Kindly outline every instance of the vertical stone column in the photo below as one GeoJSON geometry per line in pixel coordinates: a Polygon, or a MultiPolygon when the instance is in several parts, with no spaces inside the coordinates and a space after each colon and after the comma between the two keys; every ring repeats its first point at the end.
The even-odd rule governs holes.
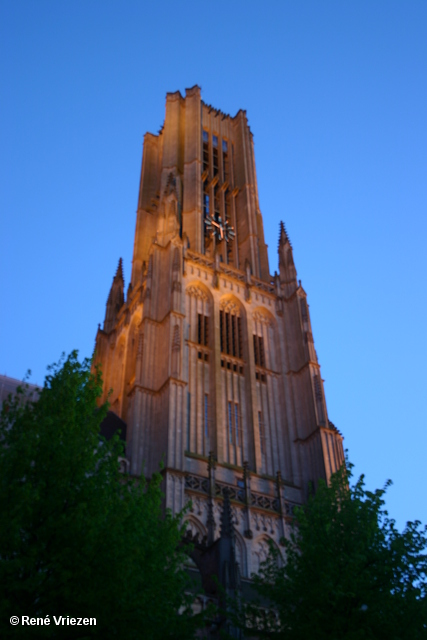
{"type": "Polygon", "coordinates": [[[186,90],[185,107],[184,157],[183,168],[184,179],[183,210],[183,232],[187,235],[191,250],[203,253],[203,233],[201,184],[202,162],[201,156],[202,152],[202,142],[201,101],[200,88],[196,86],[186,90]]]}
{"type": "Polygon", "coordinates": [[[162,135],[156,136],[147,132],[144,138],[143,154],[140,183],[133,255],[132,274],[131,281],[134,288],[142,281],[142,270],[144,262],[147,262],[152,239],[156,231],[157,223],[157,210],[153,207],[160,185],[160,179],[159,166],[161,154],[162,142],[162,135]]]}
{"type": "Polygon", "coordinates": [[[215,529],[214,508],[215,486],[215,475],[216,463],[214,454],[212,451],[209,453],[208,464],[208,507],[207,524],[208,538],[207,542],[209,546],[214,542],[215,538],[215,529]]]}

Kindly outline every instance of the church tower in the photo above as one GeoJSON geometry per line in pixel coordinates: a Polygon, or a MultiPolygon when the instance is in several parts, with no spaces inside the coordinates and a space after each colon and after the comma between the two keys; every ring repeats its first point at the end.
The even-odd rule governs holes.
{"type": "Polygon", "coordinates": [[[96,336],[96,356],[104,375],[104,399],[111,388],[111,408],[127,425],[126,454],[132,474],[152,474],[163,460],[166,506],[176,513],[191,499],[192,509],[187,522],[193,533],[212,542],[219,536],[222,499],[228,493],[234,520],[236,553],[242,578],[257,570],[268,550],[267,537],[278,545],[286,534],[293,506],[306,501],[310,484],[328,478],[344,461],[341,435],[328,419],[322,380],[314,344],[306,293],[297,280],[292,247],[283,222],[279,229],[278,272],[271,276],[258,198],[253,139],[244,110],[232,117],[202,102],[200,88],[196,86],[181,93],[167,93],[165,122],[158,135],[145,134],[139,193],[131,281],[125,298],[121,259],[108,298],[104,324],[96,336]]]}

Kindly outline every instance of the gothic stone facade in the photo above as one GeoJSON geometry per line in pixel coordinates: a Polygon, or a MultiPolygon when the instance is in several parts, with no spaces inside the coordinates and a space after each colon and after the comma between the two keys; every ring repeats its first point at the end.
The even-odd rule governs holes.
{"type": "Polygon", "coordinates": [[[166,506],[176,513],[191,499],[192,507],[187,524],[194,534],[211,542],[217,538],[224,489],[230,496],[236,532],[236,551],[242,577],[251,575],[267,552],[267,537],[278,543],[287,534],[292,507],[306,500],[309,483],[328,478],[344,462],[342,436],[328,419],[321,374],[314,345],[306,294],[297,280],[292,247],[283,223],[280,227],[278,252],[279,272],[271,276],[257,191],[253,138],[244,110],[231,117],[204,103],[197,85],[182,95],[178,92],[167,94],[165,122],[158,135],[145,134],[131,279],[125,300],[121,260],[108,298],[104,325],[96,335],[96,356],[104,372],[105,398],[110,388],[112,410],[127,423],[127,457],[130,473],[151,475],[164,462],[166,506]]]}

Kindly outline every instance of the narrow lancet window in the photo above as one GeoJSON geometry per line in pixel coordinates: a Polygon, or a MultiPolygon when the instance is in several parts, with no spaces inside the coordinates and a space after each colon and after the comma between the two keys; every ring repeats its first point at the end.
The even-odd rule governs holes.
{"type": "Polygon", "coordinates": [[[254,358],[256,366],[265,367],[265,358],[264,343],[263,338],[257,335],[253,335],[254,351],[254,358]]]}
{"type": "Polygon", "coordinates": [[[205,218],[209,216],[210,212],[209,194],[205,191],[204,190],[203,197],[203,209],[205,218]]]}
{"type": "Polygon", "coordinates": [[[197,339],[199,345],[208,346],[209,336],[209,317],[202,314],[198,314],[198,332],[197,339]]]}
{"type": "Polygon", "coordinates": [[[218,184],[216,184],[214,188],[214,214],[215,220],[219,221],[218,220],[220,216],[221,211],[220,210],[220,192],[218,184]]]}
{"type": "Polygon", "coordinates": [[[233,314],[220,310],[220,332],[221,352],[236,357],[241,358],[243,357],[242,342],[241,318],[233,314]]]}
{"type": "Polygon", "coordinates": [[[203,130],[203,171],[208,171],[209,169],[209,134],[207,131],[203,130]]]}
{"type": "Polygon", "coordinates": [[[218,137],[214,135],[213,135],[212,139],[213,153],[213,176],[216,176],[218,173],[218,169],[219,165],[218,160],[218,137]]]}
{"type": "Polygon", "coordinates": [[[308,321],[308,313],[306,300],[304,298],[300,298],[300,302],[301,314],[303,321],[308,321]]]}
{"type": "Polygon", "coordinates": [[[223,178],[224,182],[228,182],[229,180],[229,165],[228,148],[228,144],[227,140],[222,140],[222,145],[223,167],[223,178]]]}

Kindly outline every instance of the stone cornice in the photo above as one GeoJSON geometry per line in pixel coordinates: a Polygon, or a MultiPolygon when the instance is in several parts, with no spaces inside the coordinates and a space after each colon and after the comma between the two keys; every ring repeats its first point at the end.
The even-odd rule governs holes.
{"type": "Polygon", "coordinates": [[[320,370],[320,366],[317,362],[310,360],[304,364],[297,370],[290,370],[285,374],[288,376],[298,375],[302,373],[306,368],[310,367],[310,365],[315,367],[319,370],[320,370]]]}
{"type": "Polygon", "coordinates": [[[342,441],[344,439],[340,432],[336,428],[332,428],[325,425],[317,425],[316,429],[310,434],[305,438],[298,438],[293,441],[297,444],[304,444],[315,438],[315,437],[323,432],[329,433],[337,437],[342,441]]]}
{"type": "Polygon", "coordinates": [[[163,384],[160,388],[156,389],[151,389],[141,384],[137,383],[134,384],[127,394],[129,397],[133,395],[137,389],[141,390],[150,395],[160,395],[168,385],[173,384],[178,386],[185,387],[189,384],[185,381],[180,380],[174,377],[170,376],[163,384]]]}
{"type": "Polygon", "coordinates": [[[148,316],[142,317],[142,322],[145,322],[144,321],[148,324],[157,325],[161,325],[166,322],[166,321],[170,315],[171,316],[178,318],[185,319],[185,315],[179,312],[169,310],[161,320],[157,320],[148,316]]]}
{"type": "MultiPolygon", "coordinates": [[[[244,470],[243,466],[234,465],[230,463],[224,462],[220,462],[216,461],[216,468],[222,467],[226,469],[234,470],[239,473],[243,474],[244,470]]],[[[257,478],[269,481],[275,485],[277,484],[277,477],[266,475],[268,474],[261,474],[251,470],[249,470],[250,476],[252,478],[257,478]]],[[[208,456],[204,456],[201,454],[196,453],[185,450],[184,452],[184,456],[200,460],[206,462],[209,460],[208,456]]],[[[282,478],[281,481],[281,485],[291,488],[299,490],[301,489],[301,487],[293,483],[282,478]]],[[[185,474],[189,473],[188,471],[184,471],[185,474]]]]}
{"type": "Polygon", "coordinates": [[[267,282],[251,276],[251,282],[247,283],[247,278],[245,272],[230,265],[222,263],[219,263],[217,270],[215,267],[215,261],[202,254],[187,250],[184,260],[188,265],[200,267],[201,266],[206,269],[212,274],[216,272],[219,278],[224,278],[237,284],[244,286],[248,286],[251,290],[259,295],[266,295],[272,300],[276,300],[275,287],[273,284],[267,282]]]}

